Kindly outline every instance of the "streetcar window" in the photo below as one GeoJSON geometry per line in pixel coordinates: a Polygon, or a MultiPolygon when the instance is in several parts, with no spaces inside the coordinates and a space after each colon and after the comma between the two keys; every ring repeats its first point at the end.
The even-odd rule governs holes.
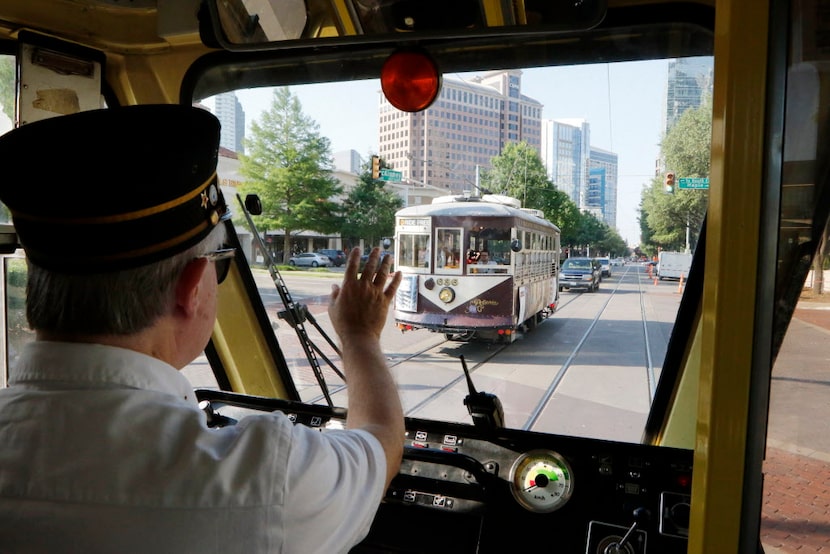
{"type": "Polygon", "coordinates": [[[428,267],[429,247],[429,234],[400,234],[398,246],[399,251],[396,257],[396,263],[398,267],[424,268],[428,267]]]}
{"type": "Polygon", "coordinates": [[[469,248],[471,251],[478,252],[485,250],[489,251],[490,259],[500,265],[510,265],[510,240],[511,232],[509,228],[483,227],[474,228],[470,231],[469,242],[469,248]]]}
{"type": "Polygon", "coordinates": [[[435,267],[438,269],[461,269],[461,256],[463,251],[461,237],[461,229],[436,229],[436,238],[435,267]]]}
{"type": "Polygon", "coordinates": [[[20,253],[17,257],[4,257],[4,262],[6,315],[7,337],[7,363],[11,365],[15,362],[24,345],[34,339],[34,335],[28,327],[25,310],[25,295],[27,276],[27,267],[25,259],[20,253]]]}

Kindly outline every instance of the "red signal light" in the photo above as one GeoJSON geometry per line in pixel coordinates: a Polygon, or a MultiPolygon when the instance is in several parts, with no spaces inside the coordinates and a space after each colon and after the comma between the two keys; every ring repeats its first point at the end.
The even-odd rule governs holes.
{"type": "Polygon", "coordinates": [[[665,188],[666,192],[673,192],[675,184],[675,173],[671,172],[665,173],[665,188]]]}
{"type": "Polygon", "coordinates": [[[386,98],[394,107],[402,111],[409,112],[421,111],[429,107],[438,96],[441,86],[441,76],[435,63],[425,52],[414,50],[402,50],[394,53],[387,59],[381,70],[381,87],[386,98]]]}

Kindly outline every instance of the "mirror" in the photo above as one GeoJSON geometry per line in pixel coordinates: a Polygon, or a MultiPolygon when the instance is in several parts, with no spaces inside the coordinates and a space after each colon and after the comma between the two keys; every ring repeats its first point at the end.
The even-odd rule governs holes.
{"type": "Polygon", "coordinates": [[[386,36],[390,38],[400,33],[447,37],[476,36],[524,26],[529,31],[571,31],[591,28],[602,22],[606,9],[606,0],[526,0],[522,2],[484,2],[477,0],[368,0],[208,0],[209,18],[203,18],[203,35],[222,48],[233,51],[280,49],[292,42],[308,40],[335,40],[358,35],[386,36]]]}
{"type": "Polygon", "coordinates": [[[247,194],[245,198],[245,207],[248,212],[252,215],[257,216],[262,214],[262,204],[260,199],[258,195],[254,194],[247,194]]]}
{"type": "Polygon", "coordinates": [[[513,252],[518,252],[522,250],[522,245],[521,241],[517,238],[515,238],[511,240],[510,247],[513,252]]]}

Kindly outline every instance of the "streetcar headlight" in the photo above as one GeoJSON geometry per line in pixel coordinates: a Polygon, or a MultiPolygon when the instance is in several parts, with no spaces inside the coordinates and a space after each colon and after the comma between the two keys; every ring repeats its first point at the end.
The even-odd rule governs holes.
{"type": "Polygon", "coordinates": [[[449,303],[453,301],[455,297],[455,293],[453,289],[448,287],[445,287],[440,290],[438,295],[439,299],[445,303],[449,303]]]}

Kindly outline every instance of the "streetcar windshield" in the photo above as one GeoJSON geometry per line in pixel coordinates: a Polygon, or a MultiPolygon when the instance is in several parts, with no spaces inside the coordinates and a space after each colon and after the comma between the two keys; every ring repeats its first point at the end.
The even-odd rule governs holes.
{"type": "Polygon", "coordinates": [[[562,269],[592,269],[592,261],[588,259],[567,259],[562,265],[562,269]]]}
{"type": "MultiPolygon", "coordinates": [[[[711,56],[573,66],[500,68],[444,75],[440,96],[425,112],[399,112],[384,99],[379,81],[364,79],[234,90],[194,100],[224,119],[219,173],[228,197],[258,193],[264,204],[256,229],[248,228],[236,204],[236,222],[263,302],[302,400],[322,404],[325,397],[295,330],[278,314],[285,309],[266,264],[273,258],[295,302],[302,303],[327,335],[336,340],[326,312],[331,285],[342,277],[343,266],[298,269],[284,263],[291,255],[323,249],[380,248],[405,275],[397,300],[400,312],[416,316],[422,309],[424,287],[432,287],[438,322],[457,312],[486,319],[508,304],[515,306],[516,334],[500,343],[484,340],[463,324],[447,333],[425,329],[401,330],[391,310],[383,341],[408,416],[471,423],[464,398],[468,391],[460,358],[464,356],[476,389],[498,395],[509,427],[634,442],[640,442],[684,286],[677,281],[656,281],[640,260],[656,257],[659,250],[694,251],[707,199],[707,189],[666,191],[664,173],[670,168],[679,176],[700,178],[709,158],[682,167],[679,135],[704,136],[690,128],[711,123],[711,56]],[[396,241],[396,213],[449,195],[471,198],[502,194],[558,228],[558,239],[538,228],[518,229],[514,223],[491,220],[445,225],[420,216],[402,216],[396,241]],[[284,156],[299,149],[314,151],[321,161],[316,174],[336,183],[336,192],[327,193],[338,223],[308,215],[303,226],[286,229],[282,208],[288,200],[314,208],[322,189],[274,181],[270,189],[263,187],[257,166],[284,166],[284,156]],[[621,260],[622,265],[596,282],[568,282],[558,266],[588,265],[597,255],[621,260]],[[521,313],[526,296],[536,294],[519,282],[543,274],[557,278],[544,314],[521,313]],[[501,285],[498,298],[475,292],[501,285]],[[477,299],[459,303],[466,286],[477,299]],[[490,267],[482,268],[480,256],[484,250],[490,267]]],[[[326,362],[318,362],[334,403],[345,407],[348,387],[326,362]]],[[[218,387],[205,363],[188,371],[197,387],[218,387]]],[[[309,326],[308,336],[336,366],[340,361],[317,330],[309,326]]]]}

